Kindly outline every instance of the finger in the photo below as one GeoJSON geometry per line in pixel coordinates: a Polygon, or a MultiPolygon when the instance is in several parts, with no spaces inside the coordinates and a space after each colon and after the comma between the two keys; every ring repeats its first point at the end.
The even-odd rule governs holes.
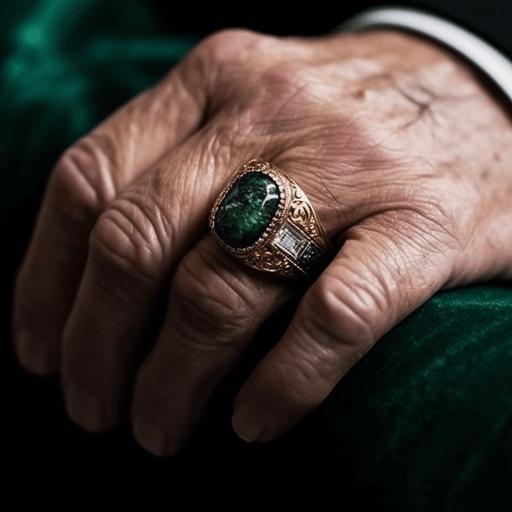
{"type": "MultiPolygon", "coordinates": [[[[71,419],[89,431],[101,431],[113,426],[120,414],[135,363],[135,358],[145,338],[145,326],[162,297],[163,286],[182,255],[200,239],[207,227],[207,217],[211,204],[234,170],[255,155],[261,154],[267,138],[252,131],[250,141],[239,121],[239,108],[217,114],[124,190],[99,218],[91,235],[87,262],[79,291],[64,332],[62,382],[66,395],[67,410],[71,419]]],[[[232,51],[233,35],[216,40],[206,49],[221,45],[232,51]]],[[[255,37],[249,34],[246,38],[250,43],[255,37]]],[[[227,80],[219,75],[218,80],[227,80]]]]}
{"type": "MultiPolygon", "coordinates": [[[[236,265],[220,249],[209,235],[190,252],[179,266],[173,278],[167,316],[154,349],[138,373],[131,412],[134,433],[139,442],[154,453],[162,455],[173,455],[185,444],[201,417],[209,398],[218,384],[232,367],[259,327],[271,313],[275,312],[286,297],[290,297],[290,283],[283,283],[276,277],[252,272],[241,264],[236,265]]],[[[340,219],[346,217],[346,211],[329,208],[325,201],[317,200],[315,208],[330,234],[340,229],[340,219]]],[[[295,172],[288,174],[293,176],[301,166],[295,163],[295,172]]],[[[307,188],[313,190],[307,179],[303,179],[307,188]]]]}
{"type": "Polygon", "coordinates": [[[130,182],[198,127],[202,117],[205,92],[197,59],[187,59],[160,83],[130,102],[68,150],[58,162],[52,174],[30,246],[16,282],[13,318],[14,336],[19,361],[28,370],[41,375],[58,369],[62,329],[73,302],[85,262],[90,232],[100,214],[130,182]]]}
{"type": "Polygon", "coordinates": [[[321,403],[347,371],[392,327],[426,300],[446,282],[449,276],[456,246],[452,237],[436,224],[413,212],[405,211],[383,213],[367,220],[348,231],[346,242],[336,258],[303,298],[292,323],[281,340],[257,367],[236,398],[233,425],[239,436],[248,441],[269,441],[283,434],[321,403]]]}
{"type": "Polygon", "coordinates": [[[125,190],[101,215],[91,233],[87,260],[77,297],[64,330],[62,358],[62,383],[66,396],[67,409],[71,419],[89,431],[101,431],[112,427],[118,419],[136,358],[158,304],[165,299],[165,288],[172,268],[182,253],[204,230],[202,223],[207,214],[204,204],[211,202],[212,190],[207,186],[200,187],[206,182],[204,174],[214,175],[214,160],[200,156],[205,154],[196,139],[192,138],[172,152],[153,169],[125,190]],[[201,169],[195,180],[191,178],[196,169],[201,169]]]}
{"type": "Polygon", "coordinates": [[[167,315],[154,349],[138,371],[131,413],[134,434],[141,445],[158,455],[173,455],[185,444],[201,418],[209,398],[216,387],[231,368],[252,339],[258,327],[291,296],[292,288],[288,279],[270,276],[249,268],[227,255],[209,233],[182,261],[173,279],[167,315]]]}
{"type": "Polygon", "coordinates": [[[171,273],[183,254],[202,238],[207,228],[207,217],[213,201],[232,173],[254,153],[258,154],[264,142],[246,143],[239,155],[235,141],[237,124],[227,119],[226,126],[214,121],[184,142],[126,189],[101,215],[91,234],[87,261],[79,291],[64,332],[62,378],[68,413],[71,419],[89,431],[101,431],[112,427],[117,421],[127,397],[127,390],[132,378],[137,356],[147,336],[147,327],[157,306],[165,298],[171,273]],[[231,150],[212,153],[212,144],[231,150]]]}

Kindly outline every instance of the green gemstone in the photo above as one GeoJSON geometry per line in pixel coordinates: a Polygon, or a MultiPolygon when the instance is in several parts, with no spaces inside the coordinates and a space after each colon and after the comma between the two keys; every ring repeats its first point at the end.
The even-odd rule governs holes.
{"type": "Polygon", "coordinates": [[[229,246],[238,249],[242,249],[248,247],[257,241],[274,218],[280,202],[280,195],[277,183],[269,176],[260,172],[252,172],[244,175],[237,180],[230,191],[220,204],[214,219],[215,230],[220,239],[229,246]]]}

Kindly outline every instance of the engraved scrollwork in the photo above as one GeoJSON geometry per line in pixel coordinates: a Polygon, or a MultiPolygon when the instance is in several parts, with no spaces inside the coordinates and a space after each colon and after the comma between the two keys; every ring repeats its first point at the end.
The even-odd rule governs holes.
{"type": "Polygon", "coordinates": [[[293,223],[302,229],[303,229],[306,234],[313,238],[318,238],[319,236],[318,228],[315,214],[311,205],[302,191],[294,186],[294,192],[290,207],[290,217],[293,223]]]}
{"type": "Polygon", "coordinates": [[[270,166],[268,162],[266,162],[258,160],[251,160],[251,161],[244,165],[242,169],[240,170],[243,172],[252,170],[261,171],[266,171],[270,169],[270,166]]]}
{"type": "Polygon", "coordinates": [[[260,250],[257,250],[242,258],[245,263],[257,269],[288,276],[292,276],[296,275],[296,270],[285,257],[279,254],[271,247],[268,246],[260,250]]]}

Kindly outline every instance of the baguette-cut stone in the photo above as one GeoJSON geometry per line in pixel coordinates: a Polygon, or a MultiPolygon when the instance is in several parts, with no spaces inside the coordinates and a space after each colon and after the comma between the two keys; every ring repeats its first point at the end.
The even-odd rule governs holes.
{"type": "Polygon", "coordinates": [[[306,236],[301,230],[291,223],[285,222],[276,235],[273,245],[281,251],[290,256],[301,269],[308,275],[313,275],[318,274],[325,259],[324,254],[315,242],[306,236]]]}
{"type": "Polygon", "coordinates": [[[276,247],[290,256],[295,260],[299,260],[300,256],[309,243],[309,239],[305,237],[299,229],[289,222],[285,222],[277,234],[273,243],[276,247]]]}
{"type": "Polygon", "coordinates": [[[252,172],[244,175],[237,180],[230,191],[220,204],[214,218],[214,228],[220,239],[229,246],[238,249],[249,247],[257,241],[274,218],[280,202],[280,195],[277,183],[269,175],[259,172],[252,172]]]}

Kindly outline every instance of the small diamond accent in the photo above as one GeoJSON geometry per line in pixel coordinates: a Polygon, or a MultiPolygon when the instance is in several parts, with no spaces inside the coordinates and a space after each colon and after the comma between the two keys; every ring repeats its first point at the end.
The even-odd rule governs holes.
{"type": "Polygon", "coordinates": [[[302,271],[308,274],[314,274],[320,271],[325,260],[325,256],[323,252],[314,241],[309,238],[298,228],[290,222],[285,222],[276,235],[275,239],[272,241],[272,245],[293,259],[302,271]]]}
{"type": "Polygon", "coordinates": [[[272,243],[275,247],[289,255],[295,260],[298,261],[301,255],[310,242],[303,234],[300,230],[287,221],[280,229],[272,243]]]}

